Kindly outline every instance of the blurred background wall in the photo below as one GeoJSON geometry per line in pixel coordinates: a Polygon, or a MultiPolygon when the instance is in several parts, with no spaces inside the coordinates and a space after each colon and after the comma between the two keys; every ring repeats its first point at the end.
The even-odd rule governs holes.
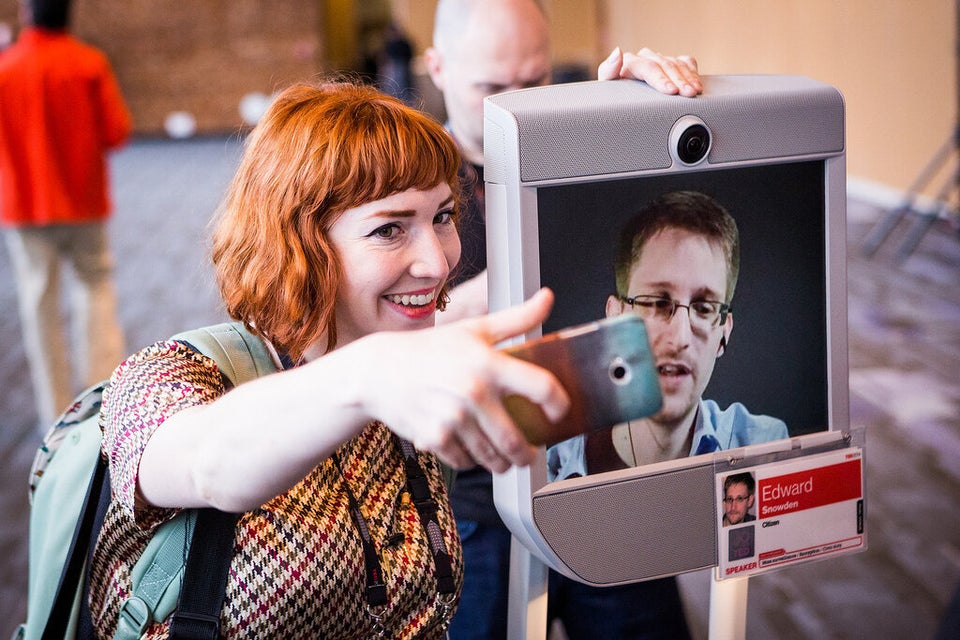
{"type": "MultiPolygon", "coordinates": [[[[542,0],[552,22],[555,64],[562,74],[571,68],[590,73],[615,44],[631,49],[647,46],[663,52],[692,54],[700,60],[702,73],[783,73],[807,75],[840,88],[847,100],[848,169],[852,187],[869,190],[874,199],[891,198],[908,187],[939,146],[951,136],[957,119],[956,0],[728,0],[721,3],[705,0],[542,0]]],[[[225,133],[244,127],[240,101],[255,113],[258,101],[289,82],[336,70],[362,70],[369,67],[391,20],[407,34],[416,57],[430,44],[435,0],[129,0],[75,0],[75,32],[109,53],[132,108],[140,135],[163,135],[168,116],[179,113],[193,118],[196,133],[225,133]]],[[[442,118],[442,107],[414,57],[414,70],[422,105],[442,118]]],[[[16,26],[16,0],[4,0],[0,7],[0,20],[16,26]]]]}
{"type": "Polygon", "coordinates": [[[907,188],[938,148],[953,134],[957,119],[957,0],[775,0],[731,0],[716,3],[709,0],[653,1],[609,0],[605,1],[606,33],[611,43],[642,44],[658,50],[690,52],[698,56],[704,73],[781,73],[806,75],[836,86],[845,95],[847,112],[847,160],[852,189],[874,192],[863,195],[882,196],[885,187],[901,190],[907,188]]]}

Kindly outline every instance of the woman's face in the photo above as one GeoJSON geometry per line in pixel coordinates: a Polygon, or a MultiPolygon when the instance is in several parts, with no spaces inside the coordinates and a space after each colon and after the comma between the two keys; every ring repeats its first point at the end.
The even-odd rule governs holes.
{"type": "Polygon", "coordinates": [[[432,327],[435,322],[437,298],[451,270],[459,262],[461,247],[453,216],[453,201],[449,185],[442,183],[429,190],[408,190],[346,210],[329,228],[329,238],[341,262],[342,278],[336,304],[337,348],[373,332],[388,330],[408,330],[432,327]]]}

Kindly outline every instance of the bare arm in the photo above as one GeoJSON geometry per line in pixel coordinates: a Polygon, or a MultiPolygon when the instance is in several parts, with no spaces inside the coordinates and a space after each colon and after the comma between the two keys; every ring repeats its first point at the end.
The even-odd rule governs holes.
{"type": "Polygon", "coordinates": [[[228,511],[251,510],[293,486],[339,446],[373,420],[379,420],[422,449],[432,451],[454,467],[467,467],[478,463],[498,473],[513,465],[529,464],[535,454],[506,413],[501,400],[508,393],[522,394],[542,405],[549,418],[560,419],[570,403],[558,381],[546,371],[492,349],[495,343],[533,328],[547,317],[553,298],[546,290],[519,307],[425,331],[372,334],[296,369],[258,379],[241,386],[213,402],[181,411],[167,419],[148,441],[139,465],[139,494],[149,505],[175,507],[213,506],[228,511]]]}

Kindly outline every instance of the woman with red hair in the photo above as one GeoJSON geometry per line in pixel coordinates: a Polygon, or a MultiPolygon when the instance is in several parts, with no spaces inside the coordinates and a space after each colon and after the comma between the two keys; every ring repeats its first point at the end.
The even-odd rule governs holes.
{"type": "MultiPolygon", "coordinates": [[[[543,290],[523,305],[492,315],[435,328],[435,316],[447,300],[446,284],[461,255],[456,225],[459,205],[458,150],[442,127],[425,115],[368,87],[340,83],[291,87],[279,95],[247,141],[243,158],[219,213],[212,244],[217,279],[228,313],[261,339],[273,355],[278,372],[227,390],[215,362],[178,341],[159,342],[130,357],[115,371],[102,405],[103,453],[109,460],[113,495],[92,561],[90,608],[98,635],[113,636],[122,604],[132,591],[132,569],[156,527],[182,509],[209,507],[240,514],[220,621],[221,638],[441,638],[456,606],[462,574],[459,544],[440,463],[459,468],[480,464],[496,472],[531,462],[535,452],[516,428],[501,403],[505,394],[527,395],[556,420],[567,410],[568,398],[556,379],[544,370],[500,353],[492,345],[536,327],[548,315],[553,295],[543,290]],[[410,454],[419,463],[437,514],[423,523],[408,484],[410,454]],[[377,603],[367,599],[370,562],[377,568],[383,590],[377,603]],[[405,441],[420,451],[405,455],[405,441]]],[[[148,626],[143,637],[166,638],[168,622],[148,626]]]]}

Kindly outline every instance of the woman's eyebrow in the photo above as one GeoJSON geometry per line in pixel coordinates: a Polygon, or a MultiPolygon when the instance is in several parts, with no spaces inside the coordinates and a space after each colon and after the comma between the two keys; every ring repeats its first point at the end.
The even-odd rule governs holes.
{"type": "Polygon", "coordinates": [[[406,218],[415,216],[417,212],[412,209],[384,209],[382,210],[378,210],[372,213],[370,217],[375,218],[406,218]]]}
{"type": "MultiPolygon", "coordinates": [[[[400,218],[408,218],[416,215],[417,211],[413,209],[384,209],[372,212],[371,217],[378,218],[391,218],[395,217],[400,218]]],[[[453,202],[453,196],[451,195],[439,204],[437,208],[438,211],[447,205],[453,202]]]]}

